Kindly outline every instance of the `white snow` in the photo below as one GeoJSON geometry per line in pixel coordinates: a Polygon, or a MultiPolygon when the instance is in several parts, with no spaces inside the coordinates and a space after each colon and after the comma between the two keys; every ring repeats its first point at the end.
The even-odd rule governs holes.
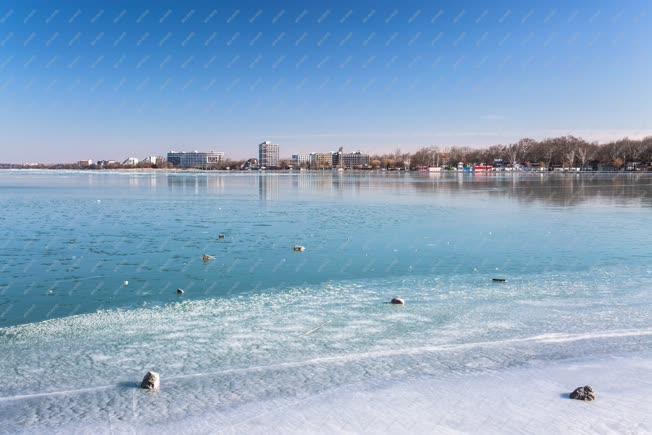
{"type": "Polygon", "coordinates": [[[405,433],[587,433],[652,433],[652,359],[648,357],[629,357],[590,361],[572,361],[535,365],[531,367],[457,376],[449,379],[424,378],[407,382],[396,382],[380,386],[358,385],[339,388],[307,398],[279,400],[252,404],[232,412],[211,414],[160,427],[165,432],[271,433],[405,433]],[[590,383],[599,394],[596,402],[582,402],[569,399],[566,395],[576,387],[590,383]]]}
{"type": "MultiPolygon", "coordinates": [[[[256,401],[237,407],[218,407],[194,415],[190,409],[180,417],[161,404],[163,395],[142,393],[133,388],[128,394],[113,396],[110,402],[113,408],[128,407],[131,414],[115,415],[108,408],[104,412],[79,415],[64,425],[53,427],[47,421],[34,421],[27,403],[23,403],[23,420],[30,423],[23,430],[27,433],[121,433],[126,432],[163,434],[192,433],[244,433],[248,434],[361,433],[377,434],[388,433],[555,433],[591,434],[610,433],[650,433],[652,429],[652,407],[649,397],[652,390],[652,355],[632,355],[595,360],[565,361],[550,363],[535,363],[527,367],[446,376],[442,378],[426,377],[407,381],[373,382],[343,386],[307,396],[256,401]],[[599,394],[595,402],[582,402],[569,399],[567,394],[579,385],[591,384],[599,394]],[[145,419],[141,413],[143,407],[155,411],[145,419]]],[[[74,413],[83,410],[84,393],[72,393],[58,399],[67,402],[66,412],[74,413]]],[[[19,427],[3,427],[0,423],[0,431],[21,432],[19,427]]],[[[213,397],[209,394],[203,400],[210,401],[213,397]]],[[[223,392],[213,391],[215,398],[223,392]]],[[[178,406],[184,408],[182,396],[178,406]]],[[[96,390],[96,397],[104,394],[96,390]]]]}

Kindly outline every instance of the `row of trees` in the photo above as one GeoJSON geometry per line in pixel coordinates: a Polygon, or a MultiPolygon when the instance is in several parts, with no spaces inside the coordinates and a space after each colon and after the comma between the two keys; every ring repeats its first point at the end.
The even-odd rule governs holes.
{"type": "Polygon", "coordinates": [[[513,166],[517,165],[538,166],[549,169],[556,167],[568,168],[575,167],[596,169],[600,167],[619,170],[625,168],[649,166],[652,162],[652,136],[637,140],[627,138],[603,144],[591,143],[575,136],[562,136],[538,141],[528,138],[524,138],[515,143],[504,145],[494,145],[487,148],[455,147],[446,148],[424,147],[411,154],[398,150],[393,153],[372,156],[371,167],[392,169],[397,168],[413,169],[426,166],[436,166],[454,167],[460,162],[467,164],[492,164],[496,159],[513,166]]]}

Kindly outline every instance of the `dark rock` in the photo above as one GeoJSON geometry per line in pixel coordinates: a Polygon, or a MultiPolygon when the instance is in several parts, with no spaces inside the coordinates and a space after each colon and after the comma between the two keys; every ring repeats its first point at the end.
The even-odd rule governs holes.
{"type": "Polygon", "coordinates": [[[569,397],[574,400],[591,401],[595,400],[597,397],[597,395],[590,386],[586,385],[586,386],[576,388],[570,395],[569,397]]]}
{"type": "Polygon", "coordinates": [[[506,279],[504,278],[492,278],[492,281],[495,282],[506,282],[506,279]]]}
{"type": "Polygon", "coordinates": [[[405,303],[405,302],[402,298],[394,297],[396,298],[392,298],[390,302],[392,304],[404,305],[405,303]]]}
{"type": "Polygon", "coordinates": [[[145,389],[154,390],[158,390],[160,387],[160,375],[156,372],[148,371],[141,383],[141,388],[145,389]]]}
{"type": "Polygon", "coordinates": [[[176,291],[176,292],[178,295],[182,295],[186,292],[183,289],[179,288],[176,291]]]}

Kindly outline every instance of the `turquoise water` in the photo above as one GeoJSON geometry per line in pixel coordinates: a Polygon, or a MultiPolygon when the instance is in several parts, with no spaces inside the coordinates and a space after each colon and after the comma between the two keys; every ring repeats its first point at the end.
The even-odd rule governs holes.
{"type": "Polygon", "coordinates": [[[465,277],[469,280],[566,272],[581,272],[602,268],[632,268],[648,266],[651,257],[652,177],[603,176],[437,177],[403,175],[273,174],[265,175],[66,173],[0,172],[0,262],[0,327],[107,309],[158,305],[177,301],[176,288],[186,289],[184,300],[224,297],[259,291],[346,280],[406,277],[465,277]],[[300,255],[291,250],[296,243],[308,248],[300,255]],[[214,255],[216,260],[204,265],[202,254],[214,255]]]}
{"type": "Polygon", "coordinates": [[[510,368],[540,362],[649,352],[652,345],[652,175],[520,175],[494,176],[369,173],[282,174],[38,172],[0,171],[0,352],[7,357],[0,359],[0,431],[64,431],[110,421],[177,421],[287,397],[307,397],[346,385],[372,386],[398,378],[446,377],[462,373],[510,368]],[[165,387],[155,400],[136,394],[135,384],[149,368],[161,372],[165,387]],[[404,308],[385,304],[394,295],[408,300],[404,308]],[[304,253],[293,252],[296,243],[307,247],[304,253]],[[492,283],[494,277],[507,278],[505,283],[492,283]],[[216,258],[204,264],[203,254],[216,258]]]}

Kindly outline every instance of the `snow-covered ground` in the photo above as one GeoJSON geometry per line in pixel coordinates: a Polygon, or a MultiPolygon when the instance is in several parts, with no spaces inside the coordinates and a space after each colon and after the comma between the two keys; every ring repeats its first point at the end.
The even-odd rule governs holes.
{"type": "Polygon", "coordinates": [[[272,401],[254,404],[225,414],[219,412],[169,425],[139,426],[139,430],[150,429],[154,432],[212,432],[235,433],[375,433],[575,433],[652,433],[652,357],[615,357],[597,361],[569,361],[487,373],[462,375],[449,379],[423,379],[407,382],[400,381],[372,388],[348,387],[340,388],[305,399],[272,401]],[[568,399],[568,394],[573,388],[590,383],[599,394],[595,402],[584,402],[568,399]]]}
{"type": "MultiPolygon", "coordinates": [[[[442,379],[429,377],[405,382],[400,380],[373,384],[360,384],[344,386],[311,396],[254,402],[232,409],[216,409],[181,419],[167,419],[162,408],[158,419],[138,418],[139,409],[134,408],[133,418],[125,419],[112,418],[108,409],[105,419],[87,421],[82,414],[77,422],[56,428],[56,432],[67,433],[261,433],[543,433],[652,433],[652,356],[634,356],[610,357],[599,360],[563,361],[552,363],[536,363],[527,367],[458,375],[442,379]],[[568,391],[585,384],[591,384],[598,393],[598,399],[592,403],[568,399],[568,391]]],[[[157,402],[157,395],[144,393],[145,401],[139,400],[139,406],[146,407],[157,402]]],[[[43,425],[31,426],[27,432],[40,433],[53,432],[44,420],[43,425]]],[[[73,400],[68,402],[70,413],[84,406],[73,400]]],[[[143,393],[134,388],[134,394],[143,393]]],[[[77,397],[83,401],[84,393],[77,397]]]]}

